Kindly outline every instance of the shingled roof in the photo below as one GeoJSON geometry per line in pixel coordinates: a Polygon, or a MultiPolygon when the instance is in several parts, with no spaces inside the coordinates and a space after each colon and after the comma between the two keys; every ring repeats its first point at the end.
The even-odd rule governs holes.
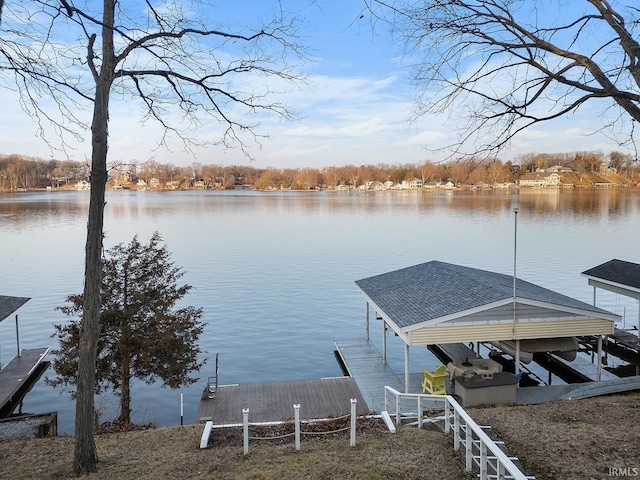
{"type": "Polygon", "coordinates": [[[21,307],[31,299],[24,297],[20,297],[2,296],[0,295],[0,322],[1,322],[10,316],[21,307]]]}
{"type": "Polygon", "coordinates": [[[582,275],[607,282],[624,286],[640,291],[640,264],[630,262],[616,259],[614,259],[582,272],[582,275]]]}
{"type": "MultiPolygon", "coordinates": [[[[355,282],[365,296],[391,321],[402,329],[433,320],[440,319],[445,320],[454,317],[510,304],[513,299],[513,276],[437,261],[428,262],[359,280],[355,282]]],[[[605,310],[525,281],[517,278],[516,285],[516,298],[518,303],[535,304],[548,310],[552,309],[578,311],[583,314],[609,318],[612,314],[605,310]]]]}

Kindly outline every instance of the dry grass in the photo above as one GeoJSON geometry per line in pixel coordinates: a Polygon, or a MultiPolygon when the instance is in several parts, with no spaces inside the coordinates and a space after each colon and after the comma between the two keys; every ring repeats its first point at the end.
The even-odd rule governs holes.
{"type": "Polygon", "coordinates": [[[495,407],[469,410],[470,415],[480,424],[492,426],[492,431],[505,441],[510,451],[523,462],[526,475],[535,475],[537,479],[580,480],[640,477],[640,430],[637,425],[640,420],[640,393],[636,392],[625,395],[616,395],[569,401],[559,401],[538,405],[506,407],[495,407]],[[631,475],[616,475],[615,469],[631,469],[631,475]]]}
{"type": "MultiPolygon", "coordinates": [[[[250,454],[244,457],[241,439],[237,433],[216,434],[213,447],[203,450],[198,449],[202,426],[177,427],[101,435],[96,438],[100,462],[97,473],[90,478],[111,480],[141,478],[168,479],[212,479],[255,480],[318,479],[418,479],[465,480],[470,478],[464,471],[458,454],[452,451],[450,438],[441,432],[432,430],[402,429],[396,434],[390,434],[379,422],[359,428],[356,447],[349,447],[349,432],[320,437],[304,437],[300,451],[296,451],[291,440],[278,442],[252,441],[250,454]]],[[[0,478],[23,479],[61,479],[75,477],[71,471],[74,443],[71,437],[58,437],[43,439],[0,443],[0,478]]]]}
{"type": "MultiPolygon", "coordinates": [[[[96,439],[101,461],[93,478],[110,480],[138,478],[171,479],[240,479],[278,480],[295,479],[428,479],[459,480],[474,478],[463,471],[463,460],[452,448],[451,438],[439,431],[401,428],[396,435],[388,433],[380,423],[368,423],[359,427],[357,445],[353,449],[348,446],[348,432],[329,436],[304,438],[301,451],[296,452],[291,440],[274,443],[252,441],[250,454],[244,457],[238,432],[217,432],[211,449],[198,449],[202,426],[188,426],[99,435],[96,439]]],[[[612,479],[610,468],[636,468],[640,475],[640,429],[636,426],[640,416],[640,393],[570,401],[560,401],[541,405],[469,409],[469,413],[480,424],[493,426],[493,431],[522,462],[528,475],[535,475],[538,480],[612,479]]],[[[68,437],[0,443],[0,478],[23,479],[55,479],[72,478],[73,439],[68,437]]]]}

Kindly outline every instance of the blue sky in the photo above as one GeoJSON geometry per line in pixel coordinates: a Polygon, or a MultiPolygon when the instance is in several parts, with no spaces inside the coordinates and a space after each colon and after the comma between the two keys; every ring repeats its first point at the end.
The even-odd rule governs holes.
{"type": "MultiPolygon", "coordinates": [[[[360,18],[365,3],[361,0],[320,0],[310,5],[308,0],[283,0],[283,4],[293,9],[302,9],[307,22],[302,42],[310,47],[315,61],[304,67],[309,76],[308,83],[283,95],[283,101],[299,115],[293,122],[270,118],[261,119],[258,133],[268,135],[261,147],[250,149],[256,167],[295,168],[371,164],[402,164],[446,160],[447,154],[430,151],[453,142],[457,119],[444,117],[423,117],[414,123],[410,121],[417,91],[409,82],[410,71],[401,63],[401,46],[392,43],[383,28],[372,32],[369,17],[360,18]]],[[[128,103],[114,96],[111,103],[109,160],[135,160],[141,163],[149,159],[182,166],[194,163],[231,165],[249,162],[238,149],[225,151],[221,148],[196,149],[194,153],[185,152],[177,140],[170,141],[170,150],[155,148],[160,135],[160,129],[152,124],[142,125],[128,103]]],[[[585,135],[593,129],[594,114],[585,108],[580,114],[523,132],[499,158],[509,160],[522,153],[601,150],[606,153],[616,149],[615,143],[601,135],[585,135]]],[[[21,110],[14,92],[0,89],[0,154],[16,153],[43,158],[66,158],[65,153],[53,152],[37,135],[37,125],[21,110]]],[[[260,17],[272,1],[227,2],[216,14],[231,23],[253,21],[252,13],[260,17]]],[[[90,157],[89,133],[83,143],[70,142],[74,149],[66,152],[71,159],[84,160],[90,157]]]]}

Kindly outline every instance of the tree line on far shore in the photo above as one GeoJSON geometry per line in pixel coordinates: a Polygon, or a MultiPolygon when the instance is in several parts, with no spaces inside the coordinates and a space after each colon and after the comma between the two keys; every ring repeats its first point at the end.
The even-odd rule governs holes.
{"type": "MultiPolygon", "coordinates": [[[[424,184],[431,182],[449,182],[468,185],[483,184],[491,185],[516,181],[523,174],[555,166],[569,168],[578,175],[599,173],[603,164],[633,185],[640,181],[640,164],[630,155],[615,151],[606,154],[599,151],[585,151],[564,153],[532,153],[519,156],[513,161],[487,160],[473,158],[436,162],[427,161],[420,163],[333,166],[320,168],[260,168],[254,164],[226,166],[196,163],[182,167],[150,161],[142,163],[134,162],[113,162],[109,169],[110,184],[124,186],[139,183],[145,185],[173,185],[177,188],[192,188],[196,185],[208,189],[231,189],[249,185],[258,190],[280,189],[309,190],[347,185],[355,189],[369,181],[401,183],[406,180],[417,178],[424,184]]],[[[73,187],[77,182],[88,179],[90,172],[90,164],[69,160],[45,160],[17,154],[5,155],[0,154],[0,191],[20,191],[37,189],[73,187]]]]}

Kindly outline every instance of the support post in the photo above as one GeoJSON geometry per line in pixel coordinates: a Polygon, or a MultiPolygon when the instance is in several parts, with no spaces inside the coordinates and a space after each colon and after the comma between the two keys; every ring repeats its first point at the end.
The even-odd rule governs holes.
{"type": "Polygon", "coordinates": [[[405,343],[405,350],[404,354],[405,360],[404,376],[405,378],[405,393],[410,393],[410,347],[408,343],[405,343]]]}
{"type": "Polygon", "coordinates": [[[21,357],[21,351],[20,344],[19,331],[18,316],[16,313],[15,318],[16,332],[17,352],[17,356],[20,357],[21,357]]]}
{"type": "Polygon", "coordinates": [[[366,306],[366,327],[365,340],[368,341],[369,341],[370,335],[370,325],[369,308],[369,304],[367,301],[366,306]]]}
{"type": "Polygon", "coordinates": [[[519,373],[520,369],[520,341],[518,338],[515,343],[515,372],[516,376],[519,373]]]}
{"type": "Polygon", "coordinates": [[[244,455],[247,455],[249,452],[249,445],[248,424],[249,409],[245,408],[242,410],[243,416],[243,439],[244,451],[244,455]]]}
{"type": "Polygon", "coordinates": [[[182,426],[184,425],[183,420],[184,416],[183,399],[183,394],[181,391],[180,396],[180,425],[182,426]]]}
{"type": "Polygon", "coordinates": [[[383,344],[382,359],[382,363],[385,364],[387,363],[387,354],[386,356],[387,350],[387,327],[386,322],[383,317],[382,321],[383,323],[383,344]]]}
{"type": "Polygon", "coordinates": [[[597,362],[597,381],[601,381],[602,360],[602,335],[599,335],[598,338],[597,349],[598,347],[597,362]]]}
{"type": "Polygon", "coordinates": [[[294,404],[293,406],[294,410],[295,426],[295,448],[297,451],[300,450],[300,405],[298,404],[294,404]]]}
{"type": "Polygon", "coordinates": [[[351,405],[351,413],[350,436],[350,447],[355,447],[356,443],[356,415],[357,399],[350,399],[351,405]]]}

